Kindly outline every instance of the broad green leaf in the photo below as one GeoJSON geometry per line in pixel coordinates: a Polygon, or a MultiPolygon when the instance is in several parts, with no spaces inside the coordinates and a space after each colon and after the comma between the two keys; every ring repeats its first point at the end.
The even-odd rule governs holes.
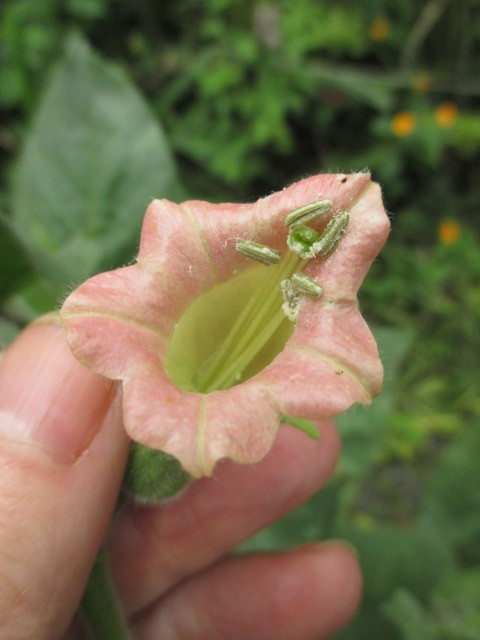
{"type": "Polygon", "coordinates": [[[37,318],[37,316],[49,312],[57,307],[61,301],[53,296],[49,286],[50,283],[43,278],[37,277],[30,277],[17,291],[4,302],[3,308],[7,314],[14,318],[18,325],[23,327],[37,318]]]}
{"type": "Polygon", "coordinates": [[[0,255],[1,259],[0,280],[0,302],[3,302],[5,298],[13,293],[29,275],[29,265],[16,240],[12,235],[4,222],[0,218],[0,255]]]}
{"type": "Polygon", "coordinates": [[[115,266],[133,257],[144,212],[150,200],[155,197],[178,198],[182,196],[173,161],[165,137],[144,101],[130,81],[120,69],[97,56],[86,43],[75,35],[67,41],[66,52],[51,80],[20,158],[14,190],[12,226],[40,273],[51,280],[56,295],[61,295],[67,286],[76,284],[98,270],[115,266]]]}
{"type": "Polygon", "coordinates": [[[8,345],[15,339],[19,331],[18,327],[10,321],[0,317],[0,350],[4,349],[8,345]]]}

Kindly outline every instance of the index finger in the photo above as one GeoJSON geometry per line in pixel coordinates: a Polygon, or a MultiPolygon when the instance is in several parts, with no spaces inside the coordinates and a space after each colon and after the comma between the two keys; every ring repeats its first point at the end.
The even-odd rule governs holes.
{"type": "Polygon", "coordinates": [[[304,434],[289,427],[282,428],[273,449],[261,463],[254,465],[240,465],[227,461],[221,463],[212,478],[204,478],[191,485],[179,499],[154,506],[131,505],[122,512],[116,521],[110,543],[113,574],[127,614],[131,614],[147,606],[185,577],[213,563],[238,543],[288,512],[311,496],[328,479],[336,464],[340,446],[335,427],[330,423],[319,424],[322,435],[318,441],[311,440],[304,434]]]}

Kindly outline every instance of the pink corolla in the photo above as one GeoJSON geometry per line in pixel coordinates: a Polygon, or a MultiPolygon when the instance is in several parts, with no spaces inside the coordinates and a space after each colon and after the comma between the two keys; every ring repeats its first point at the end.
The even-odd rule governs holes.
{"type": "Polygon", "coordinates": [[[72,351],[81,362],[101,375],[122,382],[124,424],[131,439],[173,455],[193,477],[211,474],[217,461],[227,457],[244,464],[261,460],[272,446],[280,423],[289,416],[316,421],[342,412],[355,402],[367,404],[380,392],[383,372],[374,339],[358,309],[356,293],[369,267],[385,241],[390,225],[382,203],[380,189],[365,172],[351,175],[326,174],[308,178],[252,204],[213,204],[194,200],[179,205],[165,200],[153,200],[145,215],[138,258],[134,264],[90,278],[67,298],[61,312],[72,351]],[[284,217],[306,204],[331,200],[331,210],[308,226],[319,234],[338,215],[348,211],[349,225],[332,254],[302,258],[287,247],[289,230],[284,217]],[[321,293],[312,297],[296,292],[295,315],[285,316],[285,292],[280,285],[301,271],[321,293]],[[280,257],[279,263],[268,266],[244,256],[235,248],[242,239],[264,245],[280,257]]]}

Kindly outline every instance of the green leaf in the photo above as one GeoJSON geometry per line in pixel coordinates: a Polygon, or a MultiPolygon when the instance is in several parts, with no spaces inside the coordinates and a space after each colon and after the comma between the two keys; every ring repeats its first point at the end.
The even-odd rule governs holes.
{"type": "Polygon", "coordinates": [[[107,9],[107,3],[103,0],[66,0],[66,7],[71,14],[81,19],[90,20],[98,19],[105,16],[107,9]]]}
{"type": "Polygon", "coordinates": [[[29,275],[29,265],[15,238],[11,234],[4,219],[0,218],[0,252],[2,268],[0,270],[0,301],[2,301],[16,290],[29,275]]]}
{"type": "Polygon", "coordinates": [[[3,305],[5,312],[17,321],[20,326],[24,326],[30,323],[39,315],[49,312],[57,307],[59,300],[52,296],[47,283],[45,279],[32,277],[28,279],[13,295],[6,299],[3,305]]]}
{"type": "Polygon", "coordinates": [[[2,350],[7,346],[13,342],[19,332],[19,328],[15,324],[4,318],[0,317],[0,350],[2,350]]]}
{"type": "Polygon", "coordinates": [[[33,128],[21,155],[14,187],[12,227],[38,270],[49,279],[56,295],[62,295],[67,287],[88,277],[98,270],[114,267],[132,257],[136,248],[144,210],[153,197],[182,198],[182,192],[165,136],[132,83],[120,69],[97,56],[78,35],[68,38],[65,55],[53,76],[33,124],[33,128]]]}

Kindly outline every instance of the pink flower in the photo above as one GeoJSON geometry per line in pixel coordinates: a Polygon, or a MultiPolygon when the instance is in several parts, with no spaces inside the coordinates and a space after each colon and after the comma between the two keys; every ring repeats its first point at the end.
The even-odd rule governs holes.
{"type": "Polygon", "coordinates": [[[71,348],[80,361],[103,376],[122,382],[124,424],[132,439],[175,456],[193,477],[211,474],[217,460],[227,457],[244,464],[262,460],[273,444],[282,415],[318,420],[342,412],[355,402],[368,403],[381,390],[382,370],[375,342],[357,307],[356,290],[388,235],[389,223],[382,204],[380,190],[367,173],[349,175],[319,175],[302,181],[251,204],[213,204],[193,200],[179,205],[163,200],[154,200],[146,212],[137,263],[90,278],[68,297],[61,311],[71,348]],[[333,204],[331,212],[309,225],[321,232],[327,221],[341,211],[349,211],[350,223],[337,249],[328,257],[310,258],[303,272],[322,286],[323,293],[317,300],[302,296],[296,323],[282,316],[279,280],[285,273],[285,261],[294,254],[287,251],[285,217],[291,211],[309,203],[328,198],[333,204]],[[266,266],[245,258],[235,249],[238,239],[252,240],[280,251],[287,257],[278,265],[266,266]]]}

